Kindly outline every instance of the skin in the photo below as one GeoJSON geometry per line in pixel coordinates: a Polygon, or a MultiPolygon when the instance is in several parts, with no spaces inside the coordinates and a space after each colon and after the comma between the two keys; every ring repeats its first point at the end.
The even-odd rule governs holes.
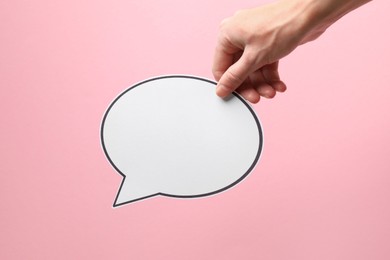
{"type": "Polygon", "coordinates": [[[235,91],[242,95],[248,102],[257,103],[261,97],[273,98],[277,92],[284,92],[287,88],[284,82],[280,80],[278,69],[279,60],[289,54],[300,45],[318,38],[330,26],[346,14],[371,0],[281,0],[266,5],[251,9],[239,11],[233,16],[222,21],[220,27],[220,31],[214,57],[212,72],[218,83],[215,93],[222,98],[226,97],[235,91]]]}

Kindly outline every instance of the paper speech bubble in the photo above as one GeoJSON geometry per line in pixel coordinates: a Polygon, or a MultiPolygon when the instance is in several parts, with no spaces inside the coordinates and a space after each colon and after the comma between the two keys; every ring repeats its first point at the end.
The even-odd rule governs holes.
{"type": "Polygon", "coordinates": [[[117,206],[158,195],[182,198],[200,197],[215,194],[229,189],[245,178],[254,168],[260,157],[263,141],[261,125],[255,113],[248,103],[235,92],[225,101],[215,95],[215,82],[205,79],[192,76],[173,75],[158,77],[146,80],[127,89],[112,102],[104,115],[101,127],[101,140],[103,149],[110,163],[123,177],[120,187],[113,206],[117,206]]]}

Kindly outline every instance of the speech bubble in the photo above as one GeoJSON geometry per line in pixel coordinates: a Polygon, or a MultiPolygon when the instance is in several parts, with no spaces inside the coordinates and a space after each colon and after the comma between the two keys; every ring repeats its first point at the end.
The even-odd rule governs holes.
{"type": "Polygon", "coordinates": [[[101,126],[101,143],[107,159],[123,179],[113,205],[114,207],[159,195],[180,198],[193,198],[213,195],[231,188],[244,179],[255,167],[260,157],[263,141],[261,124],[256,114],[249,104],[239,95],[235,93],[223,100],[215,95],[216,82],[195,76],[169,75],[149,79],[134,85],[123,92],[110,104],[104,115],[101,126]]]}

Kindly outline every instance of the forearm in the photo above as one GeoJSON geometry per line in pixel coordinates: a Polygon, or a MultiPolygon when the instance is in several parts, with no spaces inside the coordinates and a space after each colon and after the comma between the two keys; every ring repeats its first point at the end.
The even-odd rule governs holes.
{"type": "Polygon", "coordinates": [[[312,22],[334,22],[346,14],[366,3],[372,0],[308,0],[308,5],[310,5],[308,15],[312,22]]]}
{"type": "Polygon", "coordinates": [[[306,42],[316,38],[316,34],[320,34],[324,31],[331,25],[348,13],[367,3],[372,0],[303,0],[296,0],[303,5],[302,12],[303,10],[303,23],[304,29],[307,33],[306,42]]]}

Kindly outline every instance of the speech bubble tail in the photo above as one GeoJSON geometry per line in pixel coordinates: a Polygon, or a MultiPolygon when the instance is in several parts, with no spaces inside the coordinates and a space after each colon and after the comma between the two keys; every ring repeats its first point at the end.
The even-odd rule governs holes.
{"type": "Polygon", "coordinates": [[[126,178],[124,178],[117,195],[113,205],[113,207],[117,207],[126,204],[141,200],[155,196],[159,194],[160,193],[152,192],[141,186],[143,185],[138,185],[135,183],[130,181],[126,181],[126,178]]]}

